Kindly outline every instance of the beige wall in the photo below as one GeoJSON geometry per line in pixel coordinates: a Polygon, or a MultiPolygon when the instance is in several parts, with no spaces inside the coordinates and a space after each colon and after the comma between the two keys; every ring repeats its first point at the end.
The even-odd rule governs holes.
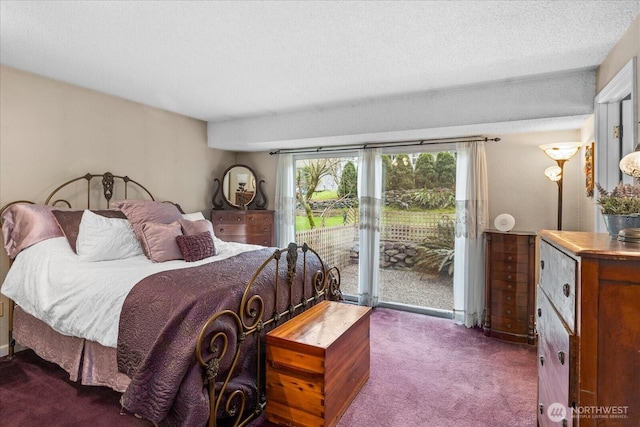
{"type": "MultiPolygon", "coordinates": [[[[28,199],[40,203],[55,186],[67,180],[88,173],[101,173],[109,171],[117,175],[126,175],[146,186],[158,200],[171,200],[179,203],[188,212],[210,210],[211,179],[236,160],[235,154],[212,149],[207,146],[206,123],[201,121],[2,66],[0,70],[0,206],[17,199],[28,199]]],[[[7,340],[7,315],[0,318],[0,355],[5,351],[7,340]]],[[[0,259],[0,280],[4,279],[8,266],[7,258],[3,250],[0,259]]]]}
{"type": "MultiPolygon", "coordinates": [[[[618,42],[597,69],[596,76],[596,93],[599,93],[624,66],[634,57],[640,59],[640,16],[638,16],[626,31],[622,38],[618,42]]],[[[636,99],[640,100],[640,71],[636,76],[636,99]]],[[[640,107],[638,113],[637,122],[640,122],[640,107]]]]}
{"type": "Polygon", "coordinates": [[[238,153],[238,163],[245,164],[253,169],[257,176],[258,180],[264,179],[265,183],[263,187],[266,193],[268,201],[267,209],[274,209],[276,176],[277,172],[277,155],[271,155],[268,153],[254,153],[245,152],[241,153],[238,153]]]}

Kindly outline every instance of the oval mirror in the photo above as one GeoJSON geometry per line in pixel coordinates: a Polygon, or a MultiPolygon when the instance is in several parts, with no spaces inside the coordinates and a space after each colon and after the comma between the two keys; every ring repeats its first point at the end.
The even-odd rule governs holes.
{"type": "Polygon", "coordinates": [[[229,167],[223,175],[222,188],[223,197],[228,205],[238,208],[245,208],[254,200],[256,193],[256,179],[255,174],[252,169],[245,165],[237,164],[229,167]]]}

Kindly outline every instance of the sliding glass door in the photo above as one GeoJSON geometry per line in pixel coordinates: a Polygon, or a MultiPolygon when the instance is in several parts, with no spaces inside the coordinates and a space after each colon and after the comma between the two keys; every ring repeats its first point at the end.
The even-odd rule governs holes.
{"type": "Polygon", "coordinates": [[[382,181],[383,204],[380,217],[379,304],[403,308],[426,310],[449,318],[453,305],[453,279],[455,220],[455,185],[456,167],[455,152],[446,151],[409,153],[397,151],[389,151],[382,155],[383,172],[382,181]]]}
{"type": "Polygon", "coordinates": [[[369,157],[352,153],[330,156],[296,159],[296,241],[307,243],[321,254],[327,263],[338,267],[341,271],[343,295],[348,299],[371,305],[383,304],[409,309],[428,309],[449,318],[453,305],[453,253],[455,210],[455,152],[439,151],[431,153],[412,153],[390,152],[369,157]],[[370,171],[375,161],[381,163],[381,173],[369,175],[377,177],[380,201],[369,202],[375,192],[365,186],[374,187],[372,182],[358,182],[359,167],[370,171]],[[373,203],[379,211],[373,218],[377,242],[368,237],[372,227],[359,217],[368,212],[367,203],[373,203]],[[376,275],[370,269],[373,264],[367,257],[377,257],[376,275]],[[370,280],[376,280],[374,287],[370,280]]]}

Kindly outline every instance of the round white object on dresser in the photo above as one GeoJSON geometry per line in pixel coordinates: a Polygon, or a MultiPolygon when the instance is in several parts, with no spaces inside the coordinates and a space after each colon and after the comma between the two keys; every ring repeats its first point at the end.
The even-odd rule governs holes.
{"type": "Polygon", "coordinates": [[[515,224],[515,220],[513,216],[509,214],[504,213],[497,216],[494,221],[494,225],[497,230],[505,232],[512,230],[515,224]]]}

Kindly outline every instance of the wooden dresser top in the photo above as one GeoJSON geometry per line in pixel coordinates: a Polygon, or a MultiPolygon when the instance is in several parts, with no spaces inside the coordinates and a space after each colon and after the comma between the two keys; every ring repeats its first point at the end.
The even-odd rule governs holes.
{"type": "Polygon", "coordinates": [[[540,233],[541,238],[564,248],[578,256],[587,257],[616,258],[627,258],[636,259],[640,263],[640,244],[619,242],[606,233],[579,232],[569,231],[542,230],[540,233]]]}

